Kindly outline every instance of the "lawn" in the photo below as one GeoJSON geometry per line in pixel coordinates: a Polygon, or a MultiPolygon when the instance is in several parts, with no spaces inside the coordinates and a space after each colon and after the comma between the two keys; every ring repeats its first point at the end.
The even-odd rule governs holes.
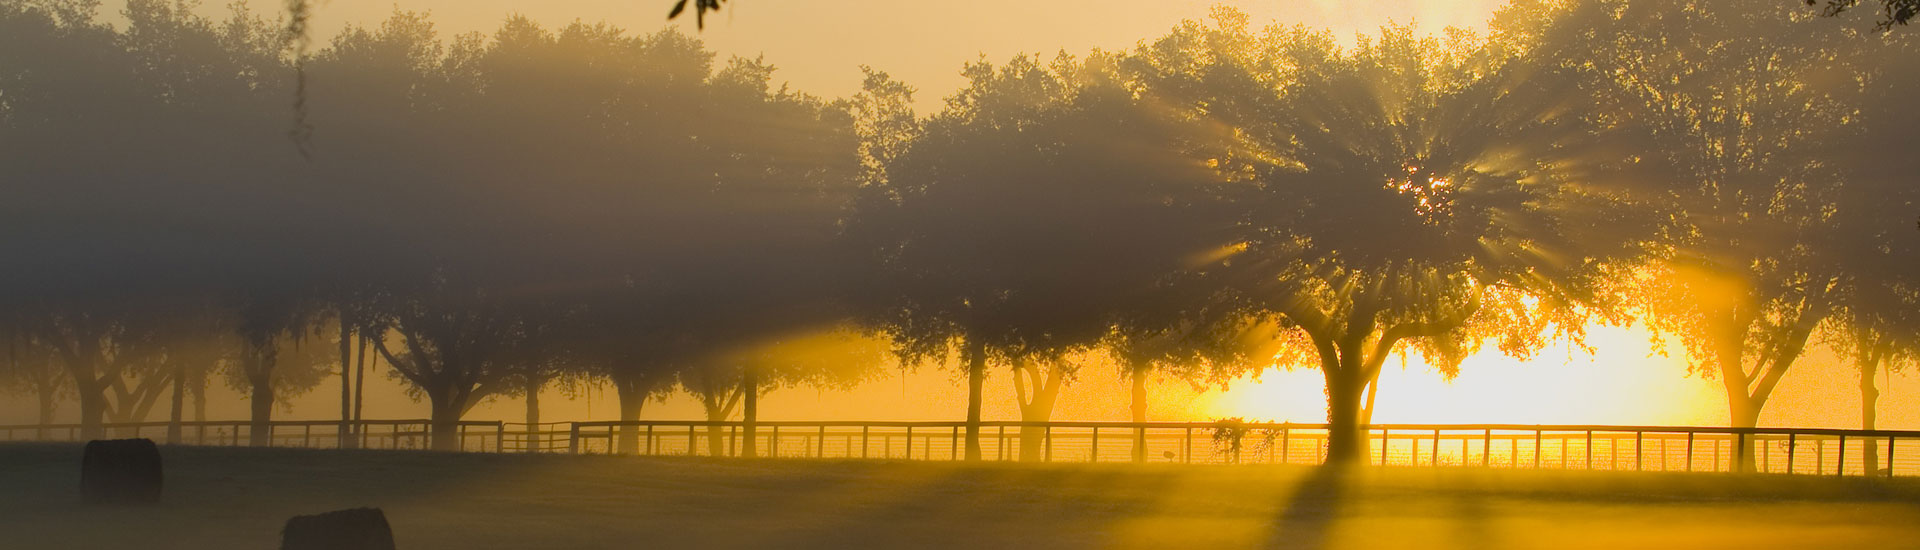
{"type": "Polygon", "coordinates": [[[289,516],[357,506],[383,507],[402,550],[497,548],[1432,548],[1804,548],[1823,547],[1902,548],[1920,546],[1920,480],[1877,481],[1803,477],[1396,468],[1337,476],[1306,467],[1245,466],[952,464],[885,461],[736,460],[181,447],[163,448],[168,483],[164,505],[147,508],[90,508],[78,504],[79,445],[0,444],[0,548],[170,549],[276,548],[279,528],[289,516]]]}

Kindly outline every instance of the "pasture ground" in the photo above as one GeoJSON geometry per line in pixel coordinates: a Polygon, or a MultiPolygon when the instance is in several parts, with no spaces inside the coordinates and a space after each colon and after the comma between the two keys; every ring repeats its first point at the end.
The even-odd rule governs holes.
{"type": "Polygon", "coordinates": [[[889,461],[708,459],[189,447],[163,447],[167,478],[164,505],[148,508],[90,508],[78,503],[79,444],[0,444],[0,549],[276,549],[279,529],[289,516],[360,506],[383,507],[402,550],[559,548],[1307,548],[1527,549],[1532,548],[1920,548],[1920,481],[1730,475],[1389,468],[1336,475],[1308,467],[929,463],[889,461]]]}

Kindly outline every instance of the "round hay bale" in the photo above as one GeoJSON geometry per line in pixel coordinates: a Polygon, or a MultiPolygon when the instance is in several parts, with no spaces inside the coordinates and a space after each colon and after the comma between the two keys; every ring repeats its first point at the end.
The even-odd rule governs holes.
{"type": "Polygon", "coordinates": [[[92,440],[85,446],[82,463],[81,488],[83,502],[90,504],[126,504],[141,505],[158,503],[162,494],[163,472],[161,457],[157,447],[150,439],[92,440]]]}
{"type": "Polygon", "coordinates": [[[354,508],[323,513],[316,515],[295,516],[288,521],[283,529],[281,550],[395,550],[395,544],[390,527],[382,511],[376,508],[354,508]]]}

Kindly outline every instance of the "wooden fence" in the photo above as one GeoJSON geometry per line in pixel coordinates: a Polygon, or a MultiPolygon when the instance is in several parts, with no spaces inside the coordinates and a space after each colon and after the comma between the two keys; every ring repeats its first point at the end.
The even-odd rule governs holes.
{"type": "MultiPolygon", "coordinates": [[[[1368,427],[1368,463],[1389,466],[1724,472],[1736,469],[1736,448],[1751,443],[1757,472],[1857,476],[1920,476],[1920,449],[1899,452],[1920,441],[1920,431],[1660,426],[1435,424],[1378,424],[1368,427]],[[1867,472],[1868,454],[1873,454],[1874,472],[1867,472]]],[[[983,460],[1062,462],[1142,462],[1208,464],[1320,464],[1326,459],[1327,425],[1321,424],[1182,422],[982,422],[981,440],[983,460]]],[[[965,422],[815,422],[757,421],[753,435],[758,456],[788,458],[960,460],[964,453],[965,422]]],[[[638,421],[571,423],[569,453],[607,453],[616,451],[623,427],[633,431],[637,455],[742,456],[746,429],[743,422],[638,421]]]]}
{"type": "MultiPolygon", "coordinates": [[[[1736,469],[1736,448],[1752,444],[1756,471],[1764,473],[1883,477],[1920,475],[1920,443],[1920,431],[1656,426],[1461,424],[1378,424],[1367,428],[1369,464],[1404,467],[1473,467],[1527,469],[1726,472],[1736,469]]],[[[1320,464],[1326,459],[1326,424],[1185,422],[982,422],[982,459],[998,461],[1181,463],[1186,464],[1320,464]]],[[[472,452],[555,452],[609,454],[617,452],[622,438],[631,436],[635,455],[742,457],[748,432],[746,422],[649,421],[548,422],[536,425],[493,421],[463,421],[459,425],[460,450],[472,452]]],[[[965,422],[760,421],[751,429],[756,455],[761,457],[830,459],[961,460],[964,456],[965,422]]],[[[378,449],[428,449],[431,424],[426,420],[362,420],[346,426],[347,446],[378,449]]],[[[343,445],[340,421],[275,421],[267,424],[269,444],[278,447],[338,448],[343,445]]],[[[249,445],[252,425],[246,421],[181,422],[176,445],[249,445]]],[[[77,441],[79,424],[0,426],[0,441],[77,441]]],[[[106,423],[109,436],[167,439],[169,422],[106,423]]]]}

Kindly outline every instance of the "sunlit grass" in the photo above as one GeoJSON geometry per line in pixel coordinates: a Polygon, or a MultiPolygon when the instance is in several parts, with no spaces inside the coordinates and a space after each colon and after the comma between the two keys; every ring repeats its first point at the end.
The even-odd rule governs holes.
{"type": "Polygon", "coordinates": [[[912,463],[889,461],[738,460],[187,448],[165,448],[168,471],[166,504],[158,508],[90,509],[77,504],[78,445],[8,445],[0,451],[0,524],[10,548],[272,548],[287,516],[369,504],[386,509],[401,548],[1123,548],[1799,548],[1862,545],[1893,548],[1920,538],[1920,484],[1831,478],[1394,468],[1330,477],[1310,468],[912,463]]]}

